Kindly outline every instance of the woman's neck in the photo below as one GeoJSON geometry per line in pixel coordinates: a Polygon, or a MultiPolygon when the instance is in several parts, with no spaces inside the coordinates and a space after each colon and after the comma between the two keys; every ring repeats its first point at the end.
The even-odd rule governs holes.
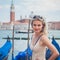
{"type": "Polygon", "coordinates": [[[42,32],[38,33],[35,33],[35,37],[37,37],[43,34],[42,32]]]}

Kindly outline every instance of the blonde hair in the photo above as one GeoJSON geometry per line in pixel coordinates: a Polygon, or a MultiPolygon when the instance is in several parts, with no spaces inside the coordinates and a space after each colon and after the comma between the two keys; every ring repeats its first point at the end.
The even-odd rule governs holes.
{"type": "Polygon", "coordinates": [[[39,20],[37,21],[41,21],[43,26],[42,29],[42,31],[40,31],[47,35],[47,30],[46,23],[43,18],[44,17],[38,16],[34,16],[31,22],[31,26],[33,27],[33,22],[39,20]]]}

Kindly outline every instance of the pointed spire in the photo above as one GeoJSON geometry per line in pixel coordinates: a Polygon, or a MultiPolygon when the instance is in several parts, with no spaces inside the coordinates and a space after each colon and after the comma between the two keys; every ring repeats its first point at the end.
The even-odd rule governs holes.
{"type": "Polygon", "coordinates": [[[13,4],[13,0],[12,0],[12,4],[13,4]]]}
{"type": "Polygon", "coordinates": [[[11,10],[14,10],[14,7],[13,0],[11,2],[11,10]]]}
{"type": "Polygon", "coordinates": [[[12,3],[11,5],[15,5],[13,4],[13,0],[12,0],[11,4],[12,3]]]}

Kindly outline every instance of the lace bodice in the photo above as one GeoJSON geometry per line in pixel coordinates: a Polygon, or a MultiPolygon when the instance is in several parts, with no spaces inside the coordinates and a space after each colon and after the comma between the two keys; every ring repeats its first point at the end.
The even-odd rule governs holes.
{"type": "Polygon", "coordinates": [[[33,52],[32,56],[32,60],[45,60],[46,47],[41,45],[41,41],[39,44],[39,40],[36,44],[36,45],[33,46],[33,44],[30,45],[30,49],[31,48],[33,52]]]}

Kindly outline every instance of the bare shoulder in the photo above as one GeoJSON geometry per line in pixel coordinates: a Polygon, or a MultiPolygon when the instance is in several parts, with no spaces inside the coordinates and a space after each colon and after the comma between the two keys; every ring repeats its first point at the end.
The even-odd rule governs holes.
{"type": "Polygon", "coordinates": [[[45,35],[44,34],[41,38],[41,41],[45,44],[51,43],[51,42],[47,36],[45,35]]]}
{"type": "Polygon", "coordinates": [[[49,39],[46,35],[42,35],[41,39],[44,40],[49,40],[49,39]]]}

